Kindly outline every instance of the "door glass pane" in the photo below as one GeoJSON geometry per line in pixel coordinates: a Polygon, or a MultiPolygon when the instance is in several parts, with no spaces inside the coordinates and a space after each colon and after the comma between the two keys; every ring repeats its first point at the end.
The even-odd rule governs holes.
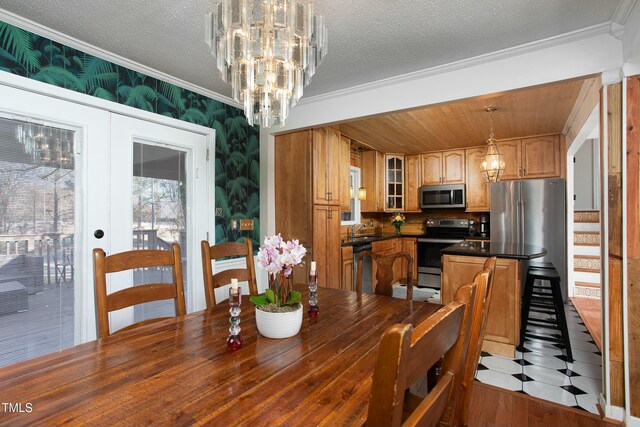
{"type": "MultiPolygon", "coordinates": [[[[186,208],[187,186],[185,169],[186,163],[186,153],[175,149],[134,142],[133,169],[133,249],[156,249],[171,250],[171,243],[179,243],[182,253],[183,273],[186,273],[187,246],[187,225],[186,208]]],[[[176,315],[173,300],[162,300],[135,306],[134,321],[137,322],[151,318],[176,315]]],[[[172,283],[172,271],[171,267],[159,267],[134,270],[133,285],[155,283],[172,283]]],[[[186,274],[183,277],[186,296],[188,286],[186,274]]]]}
{"type": "Polygon", "coordinates": [[[72,346],[74,342],[74,286],[75,178],[74,147],[76,131],[39,124],[29,123],[0,117],[0,367],[72,346]]]}

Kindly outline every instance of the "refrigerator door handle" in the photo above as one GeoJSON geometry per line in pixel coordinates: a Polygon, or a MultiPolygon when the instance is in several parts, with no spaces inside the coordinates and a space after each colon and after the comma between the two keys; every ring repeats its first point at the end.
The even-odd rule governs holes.
{"type": "Polygon", "coordinates": [[[520,236],[518,236],[520,244],[524,244],[525,238],[525,232],[524,227],[526,226],[525,217],[525,203],[524,201],[520,201],[519,206],[519,213],[520,225],[519,230],[520,236]]]}

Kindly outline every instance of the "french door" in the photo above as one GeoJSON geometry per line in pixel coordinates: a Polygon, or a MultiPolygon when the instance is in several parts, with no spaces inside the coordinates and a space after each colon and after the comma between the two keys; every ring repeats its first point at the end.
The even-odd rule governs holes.
{"type": "MultiPolygon", "coordinates": [[[[135,249],[169,249],[172,243],[180,244],[182,253],[185,289],[188,310],[192,311],[194,307],[200,308],[203,295],[199,241],[206,238],[208,208],[206,151],[207,147],[207,136],[202,134],[112,113],[111,124],[109,197],[103,199],[102,208],[109,211],[108,227],[97,224],[93,232],[99,246],[107,235],[111,252],[115,253],[135,249]],[[95,235],[104,235],[99,240],[95,235]]],[[[175,307],[170,300],[140,305],[135,308],[112,313],[110,321],[112,330],[147,318],[172,315],[175,307]]],[[[163,268],[149,268],[110,275],[108,285],[110,292],[144,283],[161,283],[172,279],[171,272],[163,268]]],[[[89,187],[100,188],[108,183],[100,176],[93,175],[94,183],[89,187]]]]}
{"type": "MultiPolygon", "coordinates": [[[[101,247],[108,253],[145,248],[165,248],[175,241],[181,245],[188,311],[204,308],[204,302],[198,241],[206,239],[213,226],[212,205],[212,161],[207,161],[207,150],[214,140],[213,130],[171,120],[158,124],[156,115],[140,113],[143,118],[136,118],[7,86],[0,84],[0,267],[0,367],[93,339],[96,335],[92,248],[101,247]]],[[[118,275],[107,282],[111,291],[149,280],[162,281],[171,275],[170,271],[146,270],[118,275]]],[[[111,327],[163,313],[169,308],[159,303],[113,314],[111,327]]]]}

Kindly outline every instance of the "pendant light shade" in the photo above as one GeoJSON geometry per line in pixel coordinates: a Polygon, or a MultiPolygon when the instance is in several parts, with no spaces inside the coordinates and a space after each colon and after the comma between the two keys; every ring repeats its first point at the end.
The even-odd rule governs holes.
{"type": "Polygon", "coordinates": [[[490,119],[491,123],[490,128],[490,135],[487,144],[486,150],[480,166],[482,175],[486,182],[498,182],[501,178],[505,170],[505,162],[503,154],[500,151],[494,138],[492,113],[498,109],[495,107],[487,107],[485,111],[490,112],[490,119]]]}

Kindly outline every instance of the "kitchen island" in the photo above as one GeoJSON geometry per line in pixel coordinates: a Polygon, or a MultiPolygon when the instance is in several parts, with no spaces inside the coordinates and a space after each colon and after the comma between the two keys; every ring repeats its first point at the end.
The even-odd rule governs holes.
{"type": "Polygon", "coordinates": [[[497,257],[495,277],[493,283],[492,298],[489,310],[485,336],[482,348],[484,351],[509,357],[513,357],[520,338],[520,309],[522,289],[522,275],[526,273],[527,264],[528,260],[546,255],[546,249],[532,245],[504,242],[482,241],[464,241],[448,247],[442,250],[442,272],[441,293],[442,303],[446,304],[452,301],[456,290],[461,286],[472,281],[476,273],[481,270],[486,259],[493,256],[497,257]]]}

